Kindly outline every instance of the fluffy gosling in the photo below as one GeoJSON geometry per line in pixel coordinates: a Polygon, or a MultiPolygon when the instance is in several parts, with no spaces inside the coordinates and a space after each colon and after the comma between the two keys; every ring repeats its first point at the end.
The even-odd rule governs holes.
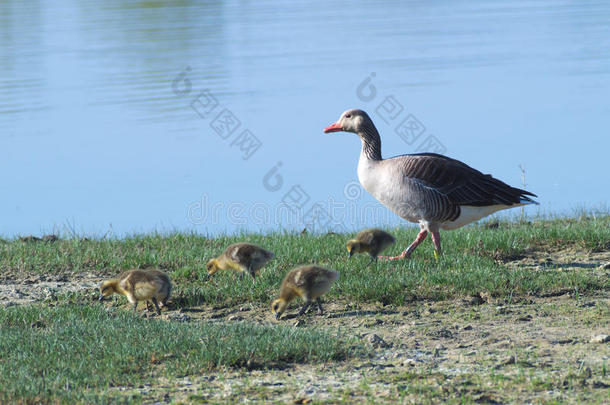
{"type": "Polygon", "coordinates": [[[371,262],[376,261],[379,253],[380,253],[395,242],[395,238],[391,234],[379,229],[368,229],[362,231],[356,235],[356,238],[348,241],[347,244],[347,248],[350,258],[356,253],[368,253],[371,258],[371,262]]]}
{"type": "Polygon", "coordinates": [[[214,259],[211,259],[206,265],[209,277],[219,270],[233,269],[242,273],[249,273],[255,280],[257,271],[265,265],[269,261],[275,257],[274,253],[253,244],[247,243],[236,243],[227,247],[223,254],[214,259]]]}
{"type": "Polygon", "coordinates": [[[167,274],[157,269],[151,268],[144,270],[130,270],[122,273],[114,279],[105,281],[101,284],[99,300],[101,301],[105,298],[115,293],[124,295],[131,304],[136,312],[137,308],[138,301],[145,301],[148,309],[148,301],[151,301],[155,307],[157,314],[161,315],[159,304],[165,307],[169,298],[172,289],[172,285],[170,279],[167,274]]]}
{"type": "Polygon", "coordinates": [[[281,316],[285,311],[289,303],[298,296],[304,300],[304,304],[297,316],[302,315],[309,307],[311,303],[315,300],[318,307],[318,313],[322,315],[323,311],[320,299],[322,295],[329,291],[334,281],[338,278],[339,272],[313,265],[308,265],[296,268],[289,272],[283,280],[280,291],[280,297],[272,302],[271,307],[272,311],[275,315],[276,320],[279,320],[281,316]]]}
{"type": "MultiPolygon", "coordinates": [[[[169,300],[173,286],[169,277],[166,273],[156,268],[152,267],[148,267],[143,269],[143,270],[153,274],[167,281],[166,289],[162,294],[166,296],[158,300],[159,307],[164,308],[162,307],[167,307],[167,301],[169,300]]],[[[153,300],[147,300],[146,303],[147,310],[149,310],[149,304],[153,300]]]]}

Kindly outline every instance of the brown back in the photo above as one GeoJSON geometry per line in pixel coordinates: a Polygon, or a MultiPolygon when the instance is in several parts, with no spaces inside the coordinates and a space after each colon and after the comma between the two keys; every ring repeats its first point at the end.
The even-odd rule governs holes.
{"type": "Polygon", "coordinates": [[[282,284],[282,289],[295,287],[307,291],[311,291],[318,288],[319,286],[334,282],[338,278],[338,274],[336,271],[313,265],[308,265],[304,266],[298,267],[288,273],[285,278],[282,284]]]}

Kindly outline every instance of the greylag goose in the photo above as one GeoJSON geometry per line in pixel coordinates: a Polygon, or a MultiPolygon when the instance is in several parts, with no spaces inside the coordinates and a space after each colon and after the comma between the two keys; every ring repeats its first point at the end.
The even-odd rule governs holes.
{"type": "Polygon", "coordinates": [[[398,256],[381,258],[392,260],[408,258],[430,232],[433,241],[435,258],[441,253],[441,241],[439,229],[447,230],[456,229],[500,210],[530,204],[539,204],[528,196],[537,197],[533,193],[510,186],[488,174],[484,174],[457,160],[435,153],[422,153],[402,155],[387,159],[382,159],[380,135],[367,112],[357,109],[352,109],[343,113],[338,121],[324,129],[325,133],[344,131],[356,133],[361,138],[362,146],[358,167],[358,178],[364,189],[399,216],[408,221],[419,224],[420,231],[415,240],[398,256]]]}
{"type": "Polygon", "coordinates": [[[253,244],[247,243],[235,243],[226,248],[222,255],[209,261],[206,266],[210,277],[220,269],[224,270],[231,269],[241,272],[243,274],[247,272],[255,279],[258,270],[264,266],[269,261],[275,257],[274,253],[253,244]]]}

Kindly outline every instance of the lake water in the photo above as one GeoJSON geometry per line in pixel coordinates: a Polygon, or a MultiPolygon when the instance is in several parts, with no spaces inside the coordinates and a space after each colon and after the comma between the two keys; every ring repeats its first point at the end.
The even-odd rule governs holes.
{"type": "Polygon", "coordinates": [[[98,1],[58,2],[5,0],[0,3],[0,121],[1,235],[12,236],[50,232],[99,236],[175,230],[214,234],[223,232],[316,229],[355,230],[372,224],[392,226],[403,223],[358,186],[356,171],[360,142],[354,134],[322,134],[322,130],[348,108],[359,107],[369,112],[382,136],[384,157],[424,150],[442,152],[521,188],[523,167],[527,189],[539,195],[540,207],[528,207],[525,214],[573,212],[577,208],[602,208],[610,195],[610,181],[606,165],[610,148],[610,1],[321,2],[173,1],[98,1]]]}

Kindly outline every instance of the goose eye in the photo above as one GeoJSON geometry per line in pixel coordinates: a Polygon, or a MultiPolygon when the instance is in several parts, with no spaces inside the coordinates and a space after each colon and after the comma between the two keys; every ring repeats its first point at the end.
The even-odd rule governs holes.
{"type": "Polygon", "coordinates": [[[351,118],[351,114],[347,114],[346,113],[345,118],[351,118]]]}

